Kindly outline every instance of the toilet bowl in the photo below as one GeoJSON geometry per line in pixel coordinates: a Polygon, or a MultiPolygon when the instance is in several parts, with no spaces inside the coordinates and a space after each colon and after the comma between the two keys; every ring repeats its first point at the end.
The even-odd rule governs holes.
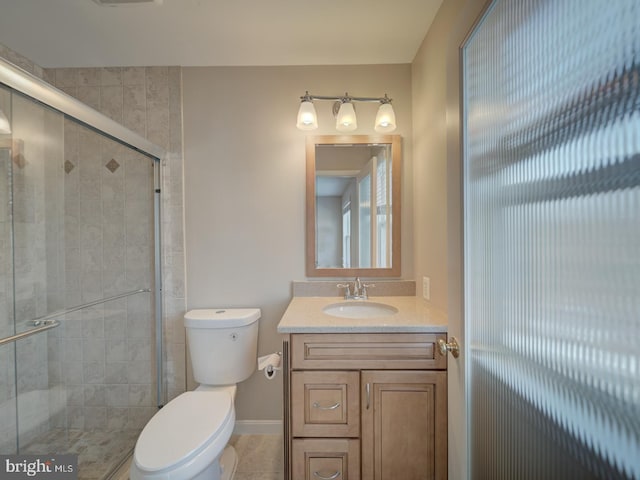
{"type": "Polygon", "coordinates": [[[232,447],[227,444],[234,429],[236,384],[224,384],[230,381],[238,382],[247,379],[255,369],[257,354],[257,320],[260,316],[260,309],[218,309],[214,310],[192,310],[185,315],[185,324],[192,362],[194,366],[194,379],[203,382],[196,390],[179,395],[157,412],[144,428],[137,441],[130,470],[130,480],[232,480],[237,464],[237,457],[232,447]]]}
{"type": "Polygon", "coordinates": [[[233,431],[235,420],[235,410],[233,404],[235,387],[213,389],[205,389],[183,393],[170,402],[155,415],[144,428],[137,441],[130,473],[130,479],[182,480],[191,479],[226,480],[232,478],[235,468],[235,454],[230,446],[227,454],[228,462],[220,462],[220,458],[233,431]]]}

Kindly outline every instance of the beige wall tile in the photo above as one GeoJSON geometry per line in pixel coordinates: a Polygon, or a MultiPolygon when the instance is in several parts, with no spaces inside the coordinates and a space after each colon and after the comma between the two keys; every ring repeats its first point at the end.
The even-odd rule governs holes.
{"type": "Polygon", "coordinates": [[[109,86],[122,85],[122,69],[118,67],[111,67],[107,68],[101,68],[101,86],[109,86]]]}
{"type": "Polygon", "coordinates": [[[55,86],[59,87],[74,87],[78,86],[78,73],[77,69],[67,68],[60,68],[55,70],[55,86]]]}
{"type": "Polygon", "coordinates": [[[91,68],[81,68],[77,70],[78,80],[78,86],[101,86],[101,73],[99,69],[91,68]]]}
{"type": "Polygon", "coordinates": [[[107,385],[105,391],[105,402],[108,407],[125,407],[129,405],[129,385],[120,385],[116,384],[114,385],[107,385]]]}
{"type": "Polygon", "coordinates": [[[146,384],[135,384],[129,386],[129,397],[128,401],[130,406],[152,406],[156,404],[155,397],[155,389],[152,385],[146,384]]]}
{"type": "Polygon", "coordinates": [[[125,110],[140,110],[144,111],[146,107],[146,93],[145,89],[144,85],[125,85],[123,88],[123,93],[125,110]]]}
{"type": "Polygon", "coordinates": [[[146,138],[146,110],[134,110],[125,108],[123,114],[123,125],[138,134],[146,138]]]}
{"type": "Polygon", "coordinates": [[[152,142],[168,150],[170,137],[169,134],[169,113],[167,108],[153,102],[149,102],[147,109],[147,138],[152,142]]]}
{"type": "Polygon", "coordinates": [[[100,111],[117,122],[122,123],[123,119],[123,86],[103,86],[100,91],[101,98],[100,111]]]}
{"type": "Polygon", "coordinates": [[[145,83],[145,67],[126,67],[122,69],[123,84],[131,86],[134,85],[139,85],[143,86],[145,83]]]}
{"type": "Polygon", "coordinates": [[[146,70],[146,79],[147,103],[156,107],[160,107],[168,110],[169,100],[169,69],[166,67],[148,67],[146,70]]]}

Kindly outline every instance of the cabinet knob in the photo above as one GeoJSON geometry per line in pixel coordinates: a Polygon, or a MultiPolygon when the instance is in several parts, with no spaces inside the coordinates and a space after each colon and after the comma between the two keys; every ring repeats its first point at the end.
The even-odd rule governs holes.
{"type": "Polygon", "coordinates": [[[447,352],[451,352],[454,358],[458,358],[460,354],[460,348],[458,343],[455,337],[451,337],[448,343],[443,339],[439,339],[437,342],[439,352],[442,356],[446,356],[447,352]]]}

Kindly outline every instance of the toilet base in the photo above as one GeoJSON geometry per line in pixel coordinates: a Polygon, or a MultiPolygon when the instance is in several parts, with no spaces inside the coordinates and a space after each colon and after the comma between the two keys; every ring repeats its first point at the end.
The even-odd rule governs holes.
{"type": "Polygon", "coordinates": [[[227,445],[224,449],[219,461],[220,465],[222,471],[221,480],[231,480],[234,478],[237,467],[238,462],[238,458],[237,454],[235,450],[232,445],[227,445]]]}
{"type": "Polygon", "coordinates": [[[235,475],[238,459],[235,449],[231,446],[227,445],[220,456],[208,467],[191,480],[232,480],[235,475]]]}

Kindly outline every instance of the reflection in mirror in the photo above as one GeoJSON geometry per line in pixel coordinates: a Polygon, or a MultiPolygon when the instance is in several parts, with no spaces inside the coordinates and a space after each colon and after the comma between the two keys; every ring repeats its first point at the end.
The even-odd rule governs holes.
{"type": "Polygon", "coordinates": [[[396,135],[383,136],[330,136],[308,137],[307,142],[307,276],[400,276],[400,137],[396,135]]]}

